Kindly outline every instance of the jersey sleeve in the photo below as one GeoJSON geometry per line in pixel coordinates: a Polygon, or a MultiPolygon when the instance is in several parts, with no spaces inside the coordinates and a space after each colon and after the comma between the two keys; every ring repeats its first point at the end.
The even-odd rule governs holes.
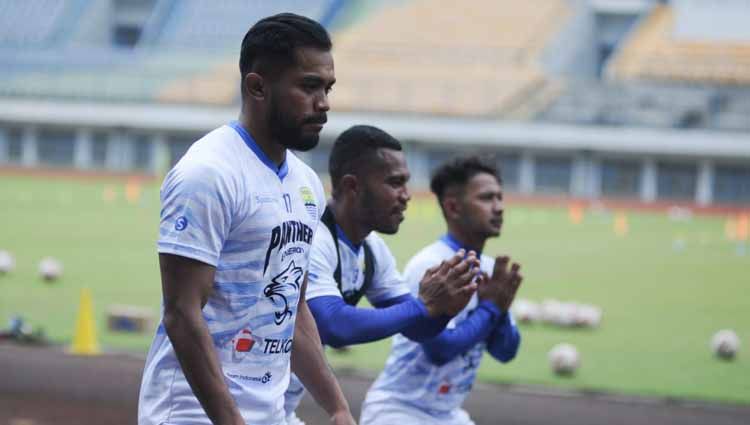
{"type": "Polygon", "coordinates": [[[318,297],[331,295],[341,297],[338,285],[334,278],[334,272],[338,263],[338,258],[336,248],[332,237],[326,226],[321,222],[319,222],[311,248],[310,257],[308,268],[308,282],[307,286],[306,299],[310,300],[318,297]]]}
{"type": "Polygon", "coordinates": [[[186,257],[216,266],[224,243],[228,236],[232,218],[231,207],[232,199],[230,186],[216,168],[206,165],[183,162],[171,170],[166,177],[160,192],[161,204],[159,238],[157,244],[158,252],[186,257]]]}
{"type": "Polygon", "coordinates": [[[318,211],[318,219],[320,220],[325,210],[327,201],[324,188],[322,183],[317,175],[313,175],[314,182],[313,187],[315,191],[315,195],[318,203],[317,205],[318,211]]]}
{"type": "Polygon", "coordinates": [[[404,271],[404,280],[409,291],[414,297],[418,297],[419,293],[419,285],[426,271],[434,265],[439,264],[442,260],[437,258],[433,263],[423,255],[418,255],[412,258],[407,265],[404,271]]]}
{"type": "Polygon", "coordinates": [[[402,276],[398,271],[396,265],[396,260],[383,240],[378,235],[374,235],[365,239],[370,246],[374,258],[375,270],[372,282],[366,291],[366,295],[371,304],[376,304],[382,301],[398,297],[409,293],[409,289],[406,284],[402,276]]]}

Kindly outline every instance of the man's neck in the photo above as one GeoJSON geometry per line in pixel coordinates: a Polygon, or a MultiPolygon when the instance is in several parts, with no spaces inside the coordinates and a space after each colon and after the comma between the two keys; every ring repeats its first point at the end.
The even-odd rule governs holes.
{"type": "Polygon", "coordinates": [[[462,232],[457,226],[452,226],[448,225],[448,234],[457,242],[460,247],[467,249],[473,250],[479,253],[483,251],[486,242],[486,238],[478,235],[472,235],[466,232],[462,232]]]}
{"type": "Polygon", "coordinates": [[[279,167],[286,159],[286,148],[277,141],[273,140],[270,134],[268,127],[262,122],[253,119],[246,114],[242,113],[238,120],[242,126],[251,136],[260,149],[279,167]]]}
{"type": "Polygon", "coordinates": [[[358,246],[361,245],[364,240],[373,229],[368,228],[362,225],[357,219],[357,214],[350,214],[354,210],[351,205],[347,205],[346,201],[331,199],[329,205],[333,212],[336,223],[350,242],[358,246]]]}

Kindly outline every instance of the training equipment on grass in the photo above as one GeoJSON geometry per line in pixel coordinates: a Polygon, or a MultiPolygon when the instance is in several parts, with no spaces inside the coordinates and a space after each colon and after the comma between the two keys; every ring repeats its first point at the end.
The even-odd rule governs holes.
{"type": "Polygon", "coordinates": [[[738,336],[734,331],[727,329],[716,332],[711,340],[711,348],[715,355],[721,359],[730,360],[734,358],[740,346],[740,341],[738,336]]]}
{"type": "Polygon", "coordinates": [[[594,328],[600,326],[602,315],[602,309],[596,306],[585,304],[576,304],[574,314],[574,325],[584,327],[594,328]]]}
{"type": "MultiPolygon", "coordinates": [[[[599,306],[575,302],[564,302],[554,299],[545,299],[539,307],[539,313],[538,318],[545,324],[561,327],[576,327],[595,328],[600,325],[602,318],[602,310],[599,306]]],[[[516,313],[514,309],[514,318],[516,313]]]]}
{"type": "Polygon", "coordinates": [[[54,281],[58,279],[62,276],[63,268],[62,263],[58,260],[54,258],[50,257],[45,257],[40,261],[39,266],[39,273],[41,277],[45,280],[49,282],[54,281]]]}
{"type": "Polygon", "coordinates": [[[533,323],[539,321],[541,318],[541,308],[537,303],[524,299],[515,299],[511,307],[511,311],[516,321],[523,323],[533,323]]]}
{"type": "Polygon", "coordinates": [[[0,250],[0,274],[10,273],[15,267],[15,260],[13,256],[9,252],[4,250],[0,250]]]}
{"type": "Polygon", "coordinates": [[[141,333],[151,331],[151,326],[154,320],[154,316],[151,310],[143,307],[124,305],[113,305],[108,308],[107,317],[107,325],[109,330],[115,332],[120,332],[141,333]]]}
{"type": "Polygon", "coordinates": [[[613,230],[616,236],[620,237],[624,237],[628,235],[629,231],[629,224],[627,214],[620,212],[615,215],[613,226],[613,230]]]}
{"type": "Polygon", "coordinates": [[[73,342],[70,348],[70,353],[78,355],[95,355],[100,354],[99,345],[97,341],[94,314],[91,293],[89,289],[85,288],[81,290],[78,314],[73,342]]]}
{"type": "Polygon", "coordinates": [[[553,347],[548,354],[548,358],[550,366],[554,373],[558,375],[568,376],[574,374],[580,364],[580,360],[578,351],[573,345],[566,343],[560,343],[553,347]]]}

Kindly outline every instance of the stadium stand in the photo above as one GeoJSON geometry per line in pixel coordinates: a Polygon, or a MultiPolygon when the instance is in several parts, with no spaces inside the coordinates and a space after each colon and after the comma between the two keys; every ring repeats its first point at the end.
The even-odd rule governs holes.
{"type": "Polygon", "coordinates": [[[331,1],[324,0],[289,0],[272,2],[261,0],[225,0],[218,2],[212,2],[197,0],[158,0],[169,4],[170,12],[163,23],[157,19],[150,22],[151,26],[143,31],[152,34],[154,38],[151,42],[160,48],[178,48],[192,50],[215,49],[236,51],[240,41],[251,24],[263,17],[290,10],[303,15],[320,18],[324,15],[331,1]]]}
{"type": "Polygon", "coordinates": [[[77,20],[81,18],[110,22],[111,9],[98,10],[92,0],[32,0],[25,2],[0,0],[0,64],[2,71],[0,81],[0,96],[36,98],[40,97],[113,102],[145,102],[231,105],[238,98],[237,57],[240,41],[251,24],[264,16],[285,11],[293,11],[322,20],[335,15],[335,8],[341,7],[341,1],[323,0],[246,1],[238,0],[216,2],[200,0],[155,0],[151,13],[146,21],[139,41],[133,50],[112,45],[108,37],[98,44],[89,42],[65,42],[75,37],[77,20]]]}
{"type": "Polygon", "coordinates": [[[461,5],[461,13],[456,13],[453,7],[436,7],[431,1],[418,0],[380,9],[356,24],[335,34],[338,84],[332,101],[338,110],[354,110],[459,115],[495,115],[504,113],[545,80],[539,63],[543,49],[568,17],[568,3],[563,0],[536,0],[523,2],[479,0],[461,5]]]}
{"type": "Polygon", "coordinates": [[[750,41],[695,40],[679,39],[674,36],[675,16],[673,5],[660,4],[654,7],[650,14],[646,17],[609,65],[608,75],[613,78],[623,80],[681,81],[697,83],[743,85],[750,84],[750,41]]]}
{"type": "Polygon", "coordinates": [[[560,95],[546,108],[536,115],[536,120],[569,123],[616,126],[633,126],[679,128],[709,128],[732,131],[750,131],[750,111],[745,102],[750,94],[750,90],[739,88],[728,89],[716,86],[666,84],[653,82],[603,81],[569,81],[560,95]]]}
{"type": "MultiPolygon", "coordinates": [[[[176,2],[166,22],[153,21],[155,25],[163,25],[161,32],[152,42],[157,49],[178,49],[191,51],[199,57],[202,51],[211,50],[227,53],[220,60],[208,61],[208,65],[204,71],[182,78],[175,79],[161,88],[155,95],[157,101],[167,103],[228,104],[238,101],[239,89],[239,81],[236,56],[239,49],[239,43],[250,25],[262,17],[290,10],[322,20],[331,13],[330,9],[337,6],[337,2],[326,0],[293,0],[270,2],[259,0],[249,2],[240,0],[224,1],[219,3],[196,0],[176,2]],[[252,15],[248,15],[248,10],[252,10],[252,15]]],[[[158,34],[159,28],[147,29],[150,34],[158,34]]]]}
{"type": "Polygon", "coordinates": [[[0,29],[0,47],[5,48],[11,47],[20,48],[36,48],[45,47],[56,41],[70,29],[83,10],[86,3],[84,0],[29,0],[20,2],[10,1],[0,1],[0,29]]]}

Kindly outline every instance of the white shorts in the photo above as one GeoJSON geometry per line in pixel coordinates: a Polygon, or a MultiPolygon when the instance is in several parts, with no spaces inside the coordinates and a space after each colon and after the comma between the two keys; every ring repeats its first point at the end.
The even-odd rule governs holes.
{"type": "Polygon", "coordinates": [[[406,424],[433,425],[475,425],[466,411],[459,408],[453,411],[450,416],[435,417],[415,408],[395,403],[364,403],[362,410],[359,425],[383,425],[406,424]]]}
{"type": "Polygon", "coordinates": [[[302,420],[298,418],[295,412],[291,412],[291,413],[287,415],[286,420],[287,425],[307,425],[302,420]]]}

